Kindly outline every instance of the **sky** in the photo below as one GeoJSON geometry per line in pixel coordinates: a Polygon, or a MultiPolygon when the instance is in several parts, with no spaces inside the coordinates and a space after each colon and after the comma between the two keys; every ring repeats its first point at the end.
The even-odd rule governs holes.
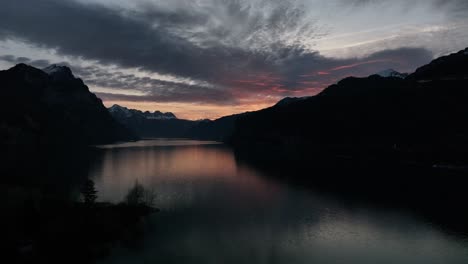
{"type": "Polygon", "coordinates": [[[108,106],[115,104],[142,110],[172,112],[180,118],[191,119],[217,118],[222,116],[269,107],[285,97],[298,97],[315,95],[328,86],[347,76],[363,77],[391,68],[401,72],[409,72],[439,56],[448,54],[468,47],[468,0],[216,0],[0,0],[0,69],[7,69],[18,63],[25,63],[40,68],[53,64],[68,65],[77,77],[82,78],[92,91],[108,106]]]}

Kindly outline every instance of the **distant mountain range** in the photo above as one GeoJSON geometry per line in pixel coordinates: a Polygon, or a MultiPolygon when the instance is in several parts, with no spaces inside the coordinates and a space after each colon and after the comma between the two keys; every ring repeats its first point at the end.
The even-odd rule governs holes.
{"type": "Polygon", "coordinates": [[[459,157],[468,150],[468,109],[466,105],[468,101],[468,48],[457,53],[437,59],[406,77],[392,71],[387,71],[364,78],[347,78],[329,87],[319,94],[308,98],[286,99],[272,107],[244,115],[237,120],[231,142],[234,146],[252,148],[276,149],[278,153],[286,154],[299,153],[305,157],[313,151],[328,150],[335,153],[347,153],[358,151],[376,154],[377,153],[397,151],[407,153],[417,153],[442,159],[452,155],[459,157]]]}
{"type": "Polygon", "coordinates": [[[331,146],[343,148],[377,148],[381,149],[394,148],[419,149],[425,146],[433,146],[435,141],[440,148],[460,143],[461,138],[465,137],[465,127],[459,121],[468,116],[463,107],[466,97],[464,88],[467,71],[467,49],[458,53],[435,60],[428,65],[422,67],[412,74],[400,73],[392,69],[385,70],[365,78],[347,78],[329,87],[317,96],[284,98],[272,107],[258,111],[229,116],[214,120],[193,121],[177,119],[172,113],[144,112],[115,105],[108,109],[113,117],[141,137],[178,137],[227,141],[237,146],[242,145],[253,146],[257,144],[269,144],[279,146],[299,146],[303,147],[312,145],[331,146]]]}
{"type": "Polygon", "coordinates": [[[139,110],[131,109],[118,105],[114,105],[108,109],[110,114],[120,123],[129,129],[138,136],[144,138],[188,138],[224,141],[232,134],[234,123],[238,115],[229,116],[214,120],[199,120],[195,121],[189,120],[179,119],[172,113],[163,113],[159,111],[151,112],[147,111],[143,112],[139,110]]]}
{"type": "Polygon", "coordinates": [[[145,112],[133,109],[129,109],[119,105],[114,105],[108,109],[113,118],[140,137],[145,138],[156,138],[160,137],[169,138],[178,138],[185,137],[189,129],[194,125],[194,121],[178,119],[173,113],[163,113],[158,111],[152,112],[147,111],[145,112]]]}
{"type": "Polygon", "coordinates": [[[163,113],[159,111],[151,112],[147,111],[143,112],[139,110],[129,109],[125,107],[116,104],[109,108],[108,109],[109,111],[113,117],[120,121],[123,121],[129,119],[138,118],[152,120],[166,120],[177,119],[177,118],[174,114],[169,112],[165,113],[163,113]]]}
{"type": "Polygon", "coordinates": [[[432,151],[460,151],[468,147],[468,125],[465,121],[468,117],[466,105],[468,98],[468,49],[437,59],[410,75],[399,73],[391,69],[383,71],[365,78],[347,78],[329,87],[316,96],[297,98],[285,98],[272,107],[258,111],[223,117],[219,119],[194,121],[179,119],[172,113],[141,111],[115,105],[106,110],[102,103],[79,78],[75,78],[68,67],[53,65],[42,70],[20,63],[7,71],[0,71],[0,82],[2,86],[0,128],[1,142],[5,144],[32,143],[60,143],[71,141],[86,144],[97,144],[131,140],[141,137],[178,137],[226,141],[238,146],[271,145],[288,148],[331,147],[341,149],[364,149],[420,151],[430,147],[432,151]]]}
{"type": "Polygon", "coordinates": [[[8,145],[15,145],[86,144],[100,144],[137,139],[129,130],[114,120],[103,105],[101,100],[91,93],[81,79],[75,78],[68,67],[53,65],[42,70],[23,64],[19,64],[12,68],[0,72],[0,82],[2,86],[0,101],[0,143],[8,145]]]}

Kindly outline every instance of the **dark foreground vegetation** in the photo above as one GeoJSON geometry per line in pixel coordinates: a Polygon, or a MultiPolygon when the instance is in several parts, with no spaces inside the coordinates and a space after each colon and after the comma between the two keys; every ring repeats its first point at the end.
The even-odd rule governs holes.
{"type": "Polygon", "coordinates": [[[91,180],[86,180],[81,188],[81,193],[79,201],[68,201],[55,197],[51,197],[37,189],[20,187],[2,186],[5,192],[9,192],[7,197],[12,200],[2,203],[2,210],[4,214],[1,225],[2,229],[1,247],[6,250],[5,258],[14,261],[8,263],[92,263],[110,254],[111,248],[122,247],[137,247],[147,225],[146,218],[153,212],[158,211],[153,206],[155,195],[136,183],[123,202],[116,204],[96,202],[97,193],[91,180]]]}

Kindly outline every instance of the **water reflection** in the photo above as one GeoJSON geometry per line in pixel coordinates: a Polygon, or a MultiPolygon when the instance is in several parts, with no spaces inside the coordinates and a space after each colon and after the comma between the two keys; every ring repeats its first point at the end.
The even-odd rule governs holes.
{"type": "Polygon", "coordinates": [[[102,200],[120,201],[136,179],[148,187],[154,188],[158,194],[157,205],[163,211],[153,216],[154,228],[147,234],[143,249],[136,252],[116,252],[106,263],[142,263],[149,262],[172,263],[468,263],[468,250],[467,243],[452,239],[426,223],[402,212],[380,210],[372,208],[346,206],[340,201],[296,189],[269,179],[252,168],[236,162],[230,149],[214,142],[188,142],[160,140],[138,142],[134,144],[107,146],[101,150],[101,158],[90,171],[98,186],[102,200]]]}

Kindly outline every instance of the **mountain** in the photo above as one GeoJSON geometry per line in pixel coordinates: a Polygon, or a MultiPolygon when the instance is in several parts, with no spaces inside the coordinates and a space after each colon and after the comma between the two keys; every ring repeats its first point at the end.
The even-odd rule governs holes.
{"type": "Polygon", "coordinates": [[[186,137],[187,131],[194,125],[194,121],[179,119],[172,113],[163,113],[159,111],[151,112],[148,111],[144,112],[139,110],[131,109],[118,105],[114,105],[108,109],[109,113],[120,123],[137,135],[144,138],[156,138],[160,137],[169,138],[179,138],[186,137]]]}
{"type": "Polygon", "coordinates": [[[388,70],[384,70],[377,73],[375,74],[379,76],[388,78],[389,77],[394,77],[403,79],[407,77],[409,75],[406,73],[401,73],[392,69],[386,69],[388,70]]]}
{"type": "Polygon", "coordinates": [[[228,136],[232,134],[234,127],[234,123],[238,115],[229,116],[214,120],[199,120],[195,121],[189,120],[179,119],[172,113],[161,113],[160,111],[150,112],[143,112],[139,110],[131,109],[118,105],[114,105],[108,109],[110,114],[120,123],[125,126],[138,136],[145,138],[186,138],[224,141],[228,136]]]}
{"type": "Polygon", "coordinates": [[[433,161],[463,157],[468,147],[468,109],[466,105],[468,98],[468,49],[460,52],[438,59],[420,68],[406,78],[390,78],[374,75],[364,78],[347,78],[329,87],[318,95],[302,100],[297,100],[281,107],[272,107],[240,117],[237,121],[231,143],[238,148],[256,149],[265,149],[286,159],[311,156],[312,152],[351,153],[376,157],[380,153],[397,152],[401,155],[412,155],[429,159],[433,161]]]}
{"type": "Polygon", "coordinates": [[[416,80],[421,82],[425,81],[438,80],[447,80],[468,79],[468,48],[467,48],[456,53],[441,57],[424,66],[419,68],[412,74],[408,77],[412,80],[416,80]]]}
{"type": "Polygon", "coordinates": [[[250,113],[243,113],[227,116],[225,116],[215,120],[208,120],[200,121],[194,124],[187,133],[187,137],[196,139],[209,140],[222,141],[224,142],[230,140],[231,137],[234,131],[235,125],[238,119],[243,116],[250,113]]]}
{"type": "Polygon", "coordinates": [[[159,111],[151,112],[147,111],[143,112],[139,110],[129,109],[116,104],[114,105],[108,109],[112,116],[118,120],[123,121],[126,119],[137,118],[156,120],[162,120],[177,119],[177,118],[174,114],[169,112],[165,113],[163,113],[159,111]]]}
{"type": "Polygon", "coordinates": [[[0,82],[2,86],[0,101],[0,125],[1,143],[9,145],[42,145],[81,144],[85,145],[109,143],[119,141],[132,140],[136,138],[130,131],[114,120],[103,105],[101,100],[91,93],[82,80],[73,76],[72,72],[68,67],[55,65],[50,66],[42,70],[23,64],[19,64],[11,68],[0,72],[0,82]]]}
{"type": "Polygon", "coordinates": [[[305,100],[311,97],[286,97],[284,98],[275,104],[275,106],[285,106],[290,104],[293,103],[300,101],[305,100]]]}

